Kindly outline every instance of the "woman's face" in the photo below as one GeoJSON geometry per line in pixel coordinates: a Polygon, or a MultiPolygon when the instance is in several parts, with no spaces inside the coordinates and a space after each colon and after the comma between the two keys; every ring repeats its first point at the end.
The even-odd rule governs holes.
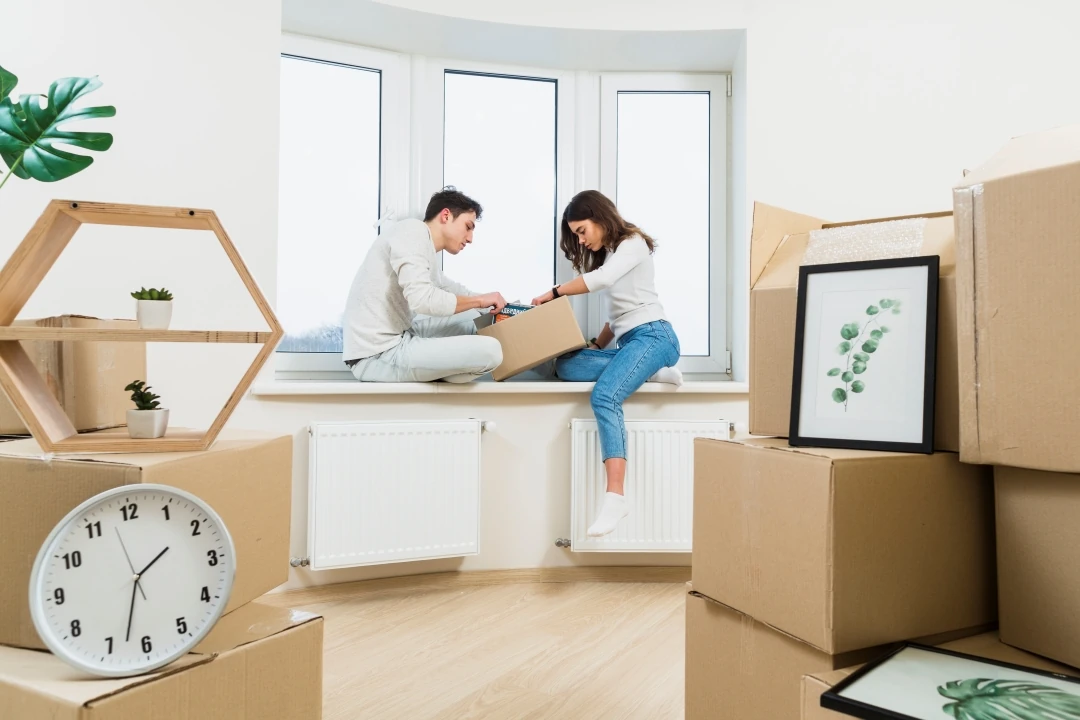
{"type": "Polygon", "coordinates": [[[572,221],[568,223],[571,230],[577,238],[579,243],[592,252],[598,252],[603,249],[604,231],[603,227],[591,220],[587,219],[586,220],[572,221]]]}

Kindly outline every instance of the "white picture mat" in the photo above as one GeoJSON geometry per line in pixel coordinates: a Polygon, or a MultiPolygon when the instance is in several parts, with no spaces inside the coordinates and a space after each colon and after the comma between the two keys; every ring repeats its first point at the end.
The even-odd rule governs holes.
{"type": "Polygon", "coordinates": [[[852,440],[920,443],[923,439],[923,421],[926,333],[928,267],[922,265],[830,273],[809,273],[807,280],[800,399],[799,435],[805,438],[841,438],[852,440]],[[845,323],[857,322],[862,328],[873,318],[865,313],[866,308],[886,298],[901,300],[901,314],[893,315],[890,310],[881,311],[879,323],[889,328],[869,362],[866,372],[855,377],[865,383],[866,389],[860,393],[848,392],[847,410],[831,398],[832,389],[845,386],[840,378],[825,375],[832,366],[844,369],[845,358],[836,349],[844,339],[839,332],[845,323]]]}
{"type": "Polygon", "coordinates": [[[991,680],[1017,680],[1028,681],[1055,688],[1080,697],[1080,685],[1050,677],[912,647],[903,649],[890,659],[838,693],[841,697],[923,720],[938,720],[949,717],[941,708],[955,701],[940,694],[937,689],[948,682],[980,678],[991,680]]]}

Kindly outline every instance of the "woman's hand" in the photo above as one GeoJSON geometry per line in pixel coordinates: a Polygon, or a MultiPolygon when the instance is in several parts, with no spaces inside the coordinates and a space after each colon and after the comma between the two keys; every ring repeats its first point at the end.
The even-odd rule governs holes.
{"type": "Polygon", "coordinates": [[[534,306],[538,306],[551,301],[554,300],[554,296],[551,290],[542,295],[535,298],[530,302],[534,306]]]}

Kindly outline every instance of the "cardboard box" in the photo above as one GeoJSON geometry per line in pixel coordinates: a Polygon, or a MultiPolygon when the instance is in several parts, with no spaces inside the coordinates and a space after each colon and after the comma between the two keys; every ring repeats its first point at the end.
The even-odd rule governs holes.
{"type": "Polygon", "coordinates": [[[996,621],[993,486],[989,468],[961,464],[954,452],[926,455],[788,447],[783,439],[715,440],[701,438],[694,443],[693,585],[696,590],[825,651],[834,654],[901,640],[987,624],[996,621]]]}
{"type": "Polygon", "coordinates": [[[253,602],[223,618],[193,652],[157,673],[124,679],[97,679],[75,670],[48,652],[0,647],[0,718],[15,720],[213,720],[261,719],[318,720],[322,715],[323,619],[318,615],[253,602]]]}
{"type": "MultiPolygon", "coordinates": [[[[1080,676],[1080,670],[1061,665],[1011,647],[1002,643],[997,632],[990,632],[939,645],[943,648],[984,658],[1072,676],[1080,676]]],[[[857,670],[861,665],[830,672],[818,673],[804,676],[802,686],[802,699],[803,703],[802,720],[850,720],[850,716],[824,709],[820,705],[820,698],[823,693],[857,670]]]]}
{"type": "Polygon", "coordinates": [[[500,381],[531,369],[553,358],[587,345],[567,297],[562,297],[497,323],[491,314],[483,315],[475,321],[479,334],[497,338],[502,345],[503,361],[492,373],[494,381],[500,381]]]}
{"type": "Polygon", "coordinates": [[[937,213],[909,218],[887,218],[850,223],[831,223],[756,203],[754,213],[751,254],[749,430],[752,434],[785,437],[789,434],[799,271],[811,243],[834,242],[841,228],[898,220],[925,218],[920,245],[915,254],[940,256],[937,362],[935,389],[935,450],[959,451],[959,401],[956,335],[956,296],[954,224],[950,213],[937,213]],[[823,233],[833,231],[833,237],[823,233]]]}
{"type": "Polygon", "coordinates": [[[1052,473],[1018,468],[995,467],[1000,619],[1001,638],[1004,642],[1075,667],[1080,667],[1080,513],[1080,475],[1052,473]]]}
{"type": "Polygon", "coordinates": [[[1080,472],[1080,446],[1075,439],[1077,408],[1080,403],[1080,378],[1073,359],[1080,346],[1080,318],[1071,310],[1080,299],[1080,244],[1076,239],[1080,220],[1080,124],[1013,139],[983,165],[966,176],[953,193],[957,242],[958,329],[961,415],[961,459],[966,462],[1014,466],[1061,472],[1080,472]]]}
{"type": "MultiPolygon", "coordinates": [[[[801,682],[804,675],[826,672],[869,661],[883,655],[893,648],[893,644],[835,655],[828,654],[767,624],[754,619],[692,589],[686,600],[685,716],[687,720],[799,720],[802,705],[801,682]]],[[[968,629],[939,637],[923,638],[921,642],[936,643],[982,631],[968,629]]]]}
{"type": "Polygon", "coordinates": [[[44,649],[31,618],[27,596],[33,561],[52,528],[77,504],[109,488],[140,483],[160,483],[186,490],[203,499],[221,515],[236,545],[236,575],[227,613],[284,583],[288,576],[292,486],[292,437],[225,430],[209,451],[193,452],[42,457],[41,450],[33,438],[0,443],[0,526],[3,530],[3,548],[0,563],[0,644],[44,649]]]}
{"type": "MultiPolygon", "coordinates": [[[[126,426],[126,411],[134,406],[124,387],[135,379],[147,379],[146,343],[137,342],[27,342],[21,343],[78,431],[89,431],[126,426]]],[[[62,328],[101,328],[118,329],[139,327],[135,320],[108,320],[72,315],[66,315],[41,319],[17,321],[14,325],[62,328]]],[[[5,394],[0,389],[0,435],[28,435],[29,431],[5,394]]]]}

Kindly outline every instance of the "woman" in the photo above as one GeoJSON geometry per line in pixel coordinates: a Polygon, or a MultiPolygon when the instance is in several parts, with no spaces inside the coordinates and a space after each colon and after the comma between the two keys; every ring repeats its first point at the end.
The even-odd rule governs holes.
{"type": "Polygon", "coordinates": [[[581,275],[533,300],[535,306],[563,296],[608,290],[610,320],[587,348],[560,357],[556,362],[556,374],[565,381],[596,382],[591,401],[598,426],[607,479],[607,490],[600,514],[587,532],[593,538],[611,533],[628,511],[623,489],[626,466],[626,433],[622,403],[648,380],[681,384],[682,374],[674,367],[680,358],[680,343],[665,315],[654,286],[653,239],[621,216],[613,203],[601,193],[591,190],[578,193],[563,211],[560,248],[581,275]]]}

